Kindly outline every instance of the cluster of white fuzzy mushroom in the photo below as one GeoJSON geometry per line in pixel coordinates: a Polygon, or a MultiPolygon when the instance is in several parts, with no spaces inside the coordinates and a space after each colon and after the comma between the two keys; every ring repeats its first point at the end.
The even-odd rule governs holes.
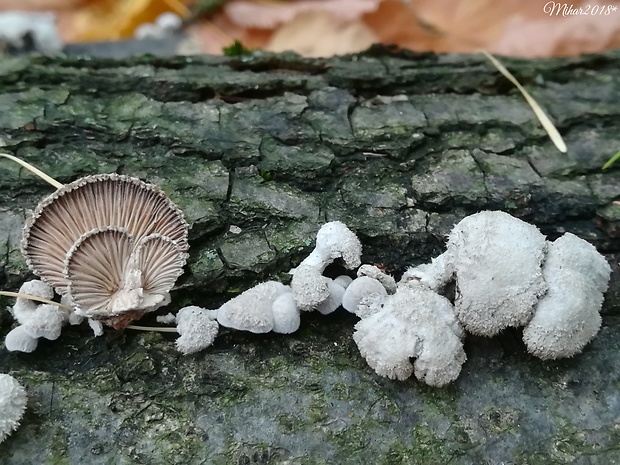
{"type": "Polygon", "coordinates": [[[341,222],[335,221],[323,225],[318,232],[314,250],[297,268],[291,271],[292,277],[290,286],[276,281],[263,282],[225,303],[219,309],[209,310],[193,306],[182,309],[176,316],[177,329],[181,336],[177,340],[177,349],[186,354],[197,352],[212,344],[218,332],[218,325],[233,329],[258,333],[276,332],[286,334],[295,332],[300,326],[300,312],[316,310],[324,314],[329,314],[341,306],[346,287],[352,280],[349,276],[343,275],[333,279],[323,276],[324,269],[337,259],[341,259],[344,267],[351,271],[361,265],[362,246],[356,235],[341,222]]]}
{"type": "MultiPolygon", "coordinates": [[[[447,251],[427,264],[406,270],[399,283],[375,266],[361,264],[362,246],[355,234],[339,221],[327,223],[318,230],[314,251],[293,270],[290,286],[271,280],[257,285],[213,310],[192,306],[181,309],[176,316],[158,317],[163,322],[176,322],[177,349],[184,354],[196,353],[212,345],[221,326],[256,333],[293,333],[299,328],[302,312],[315,310],[327,315],[341,306],[360,317],[353,337],[362,355],[378,374],[394,379],[406,379],[412,374],[429,385],[442,386],[456,379],[466,358],[462,341],[466,331],[476,335],[493,336],[508,327],[524,327],[523,338],[529,352],[543,359],[569,357],[580,352],[599,330],[601,323],[600,310],[611,273],[610,266],[591,244],[569,233],[549,243],[536,227],[502,212],[487,211],[469,216],[456,225],[448,238],[447,251]],[[323,275],[325,268],[336,260],[349,270],[357,270],[356,280],[344,274],[332,280],[323,275]],[[454,289],[454,297],[449,299],[445,289],[454,289]]],[[[12,310],[20,325],[8,334],[4,345],[10,350],[33,351],[40,337],[56,339],[63,324],[80,322],[79,315],[51,305],[38,305],[20,297],[12,310]]],[[[53,293],[50,286],[40,281],[24,283],[20,292],[50,299],[53,293]]]]}
{"type": "Polygon", "coordinates": [[[355,326],[354,339],[362,355],[378,374],[394,379],[406,379],[412,374],[429,385],[442,386],[456,379],[466,358],[462,341],[466,332],[491,337],[508,327],[524,327],[523,338],[529,352],[542,359],[569,357],[579,353],[598,331],[601,324],[600,310],[611,273],[610,266],[591,244],[569,233],[549,243],[536,227],[502,212],[488,211],[469,216],[456,225],[449,236],[446,252],[428,264],[406,270],[399,283],[375,266],[361,264],[361,244],[355,235],[341,222],[326,223],[318,232],[315,250],[292,272],[290,287],[274,281],[262,283],[231,300],[217,310],[207,310],[194,307],[183,309],[177,317],[179,334],[178,347],[184,354],[199,351],[212,343],[217,333],[218,324],[231,328],[259,333],[271,331],[289,334],[299,328],[301,311],[316,310],[326,315],[340,306],[362,318],[355,326]],[[355,281],[345,275],[332,279],[323,276],[323,270],[336,259],[340,259],[345,268],[358,270],[355,281]],[[453,288],[455,296],[451,301],[444,295],[447,288],[453,288]]]}
{"type": "Polygon", "coordinates": [[[466,358],[461,341],[466,331],[476,335],[492,337],[508,327],[524,327],[523,338],[529,352],[542,359],[553,359],[573,356],[581,351],[595,336],[601,325],[600,311],[612,269],[603,256],[588,242],[568,233],[549,243],[536,227],[502,212],[486,211],[467,217],[455,226],[449,236],[446,252],[427,264],[406,270],[393,294],[379,279],[363,276],[352,282],[344,296],[346,302],[349,293],[354,294],[353,305],[344,307],[363,318],[357,323],[354,339],[370,366],[379,374],[390,378],[405,379],[414,372],[417,378],[430,385],[442,386],[456,379],[466,358]],[[455,294],[453,303],[442,295],[448,286],[454,286],[455,294]],[[410,358],[416,359],[412,366],[410,358]]]}

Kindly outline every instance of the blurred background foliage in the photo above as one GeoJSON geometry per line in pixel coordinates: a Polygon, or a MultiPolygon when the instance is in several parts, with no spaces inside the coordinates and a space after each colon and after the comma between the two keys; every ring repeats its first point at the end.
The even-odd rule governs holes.
{"type": "Polygon", "coordinates": [[[155,35],[162,29],[182,29],[193,43],[192,52],[218,54],[237,40],[250,50],[256,48],[273,51],[293,50],[305,56],[327,56],[360,51],[375,43],[393,44],[416,51],[453,52],[474,52],[483,48],[494,54],[527,57],[562,56],[599,52],[620,46],[620,1],[582,1],[560,2],[508,0],[203,0],[0,0],[0,11],[54,12],[59,36],[64,43],[117,40],[155,35]],[[174,13],[163,17],[162,13],[174,13]]]}

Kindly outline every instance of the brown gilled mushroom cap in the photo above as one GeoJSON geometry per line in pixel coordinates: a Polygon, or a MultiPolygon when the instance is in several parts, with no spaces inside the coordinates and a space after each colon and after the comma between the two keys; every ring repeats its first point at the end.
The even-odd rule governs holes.
{"type": "MultiPolygon", "coordinates": [[[[175,252],[184,258],[188,247],[188,226],[181,211],[159,188],[135,178],[114,174],[101,174],[82,178],[64,186],[46,198],[38,205],[25,226],[21,246],[29,267],[39,276],[54,287],[62,294],[66,294],[69,284],[65,272],[67,254],[81,238],[95,231],[112,230],[117,232],[105,234],[96,241],[99,247],[107,247],[104,238],[110,242],[115,237],[121,242],[113,247],[126,252],[130,244],[138,244],[146,236],[155,235],[165,238],[164,242],[173,244],[175,252]],[[121,238],[125,234],[129,238],[121,238]]],[[[110,263],[113,272],[118,274],[119,263],[110,263]]],[[[147,273],[150,280],[159,280],[151,273],[147,273]]],[[[100,252],[102,256],[109,252],[113,255],[112,250],[100,252]]],[[[93,246],[90,240],[83,247],[93,246]]]]}
{"type": "Polygon", "coordinates": [[[129,312],[145,313],[162,302],[182,272],[187,254],[180,251],[174,241],[159,234],[151,234],[136,242],[125,230],[110,227],[103,229],[95,229],[82,236],[67,253],[65,261],[64,274],[72,301],[80,315],[94,318],[105,319],[129,312]]]}

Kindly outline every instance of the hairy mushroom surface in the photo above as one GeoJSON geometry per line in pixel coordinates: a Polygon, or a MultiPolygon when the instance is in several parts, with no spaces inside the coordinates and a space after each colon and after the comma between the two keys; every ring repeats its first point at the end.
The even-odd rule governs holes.
{"type": "MultiPolygon", "coordinates": [[[[222,305],[217,311],[217,321],[222,326],[238,330],[247,331],[255,333],[266,333],[272,331],[274,327],[274,319],[273,306],[281,296],[286,294],[291,293],[290,287],[275,281],[268,281],[259,284],[245,291],[222,305]]],[[[280,304],[284,302],[282,301],[276,306],[279,317],[282,309],[280,304]]]]}
{"type": "Polygon", "coordinates": [[[452,304],[445,298],[437,294],[425,285],[417,281],[410,281],[399,285],[396,293],[388,296],[382,309],[363,318],[356,324],[353,338],[362,355],[377,374],[393,379],[405,380],[413,373],[418,379],[432,386],[442,386],[457,379],[466,357],[461,339],[464,333],[456,318],[452,304]],[[412,365],[410,358],[416,359],[412,365]]]}
{"type": "Polygon", "coordinates": [[[334,221],[323,224],[317,233],[315,247],[308,257],[306,257],[292,273],[291,287],[295,296],[296,306],[303,311],[311,311],[316,309],[330,297],[329,285],[330,281],[323,276],[324,269],[336,259],[341,259],[346,269],[354,269],[361,265],[362,245],[356,235],[343,223],[339,221],[334,221]]]}
{"type": "Polygon", "coordinates": [[[218,333],[219,327],[218,322],[212,319],[208,310],[195,306],[190,306],[180,309],[176,316],[177,330],[180,336],[176,341],[176,346],[179,351],[186,355],[198,352],[212,345],[218,333]]]}
{"type": "Polygon", "coordinates": [[[26,409],[27,401],[27,393],[23,386],[20,385],[15,378],[7,374],[0,374],[0,443],[4,441],[11,433],[19,427],[21,419],[26,409]]]}
{"type": "Polygon", "coordinates": [[[586,344],[594,338],[600,328],[602,320],[599,314],[610,279],[611,269],[607,261],[592,244],[570,233],[566,233],[551,244],[542,272],[549,287],[547,294],[539,301],[535,314],[524,330],[523,339],[529,352],[542,359],[554,359],[572,356],[582,351],[586,344]]]}
{"type": "Polygon", "coordinates": [[[403,276],[404,281],[417,279],[436,291],[453,280],[456,285],[455,309],[459,320],[466,330],[473,334],[490,337],[509,327],[523,327],[531,319],[538,300],[548,289],[542,274],[542,266],[547,249],[545,237],[536,227],[501,211],[484,211],[466,217],[456,225],[449,235],[446,252],[428,264],[409,269],[403,276]]]}

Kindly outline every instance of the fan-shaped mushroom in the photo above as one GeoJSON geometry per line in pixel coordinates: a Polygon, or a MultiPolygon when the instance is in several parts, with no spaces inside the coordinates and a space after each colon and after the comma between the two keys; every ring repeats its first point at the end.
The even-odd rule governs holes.
{"type": "Polygon", "coordinates": [[[146,312],[155,309],[165,298],[182,272],[187,257],[188,241],[188,226],[181,211],[166,197],[165,193],[155,186],[134,178],[115,174],[105,174],[85,177],[63,186],[40,203],[24,227],[22,250],[31,269],[45,281],[54,286],[61,295],[69,295],[73,304],[81,315],[102,320],[115,327],[123,327],[146,312]]]}

